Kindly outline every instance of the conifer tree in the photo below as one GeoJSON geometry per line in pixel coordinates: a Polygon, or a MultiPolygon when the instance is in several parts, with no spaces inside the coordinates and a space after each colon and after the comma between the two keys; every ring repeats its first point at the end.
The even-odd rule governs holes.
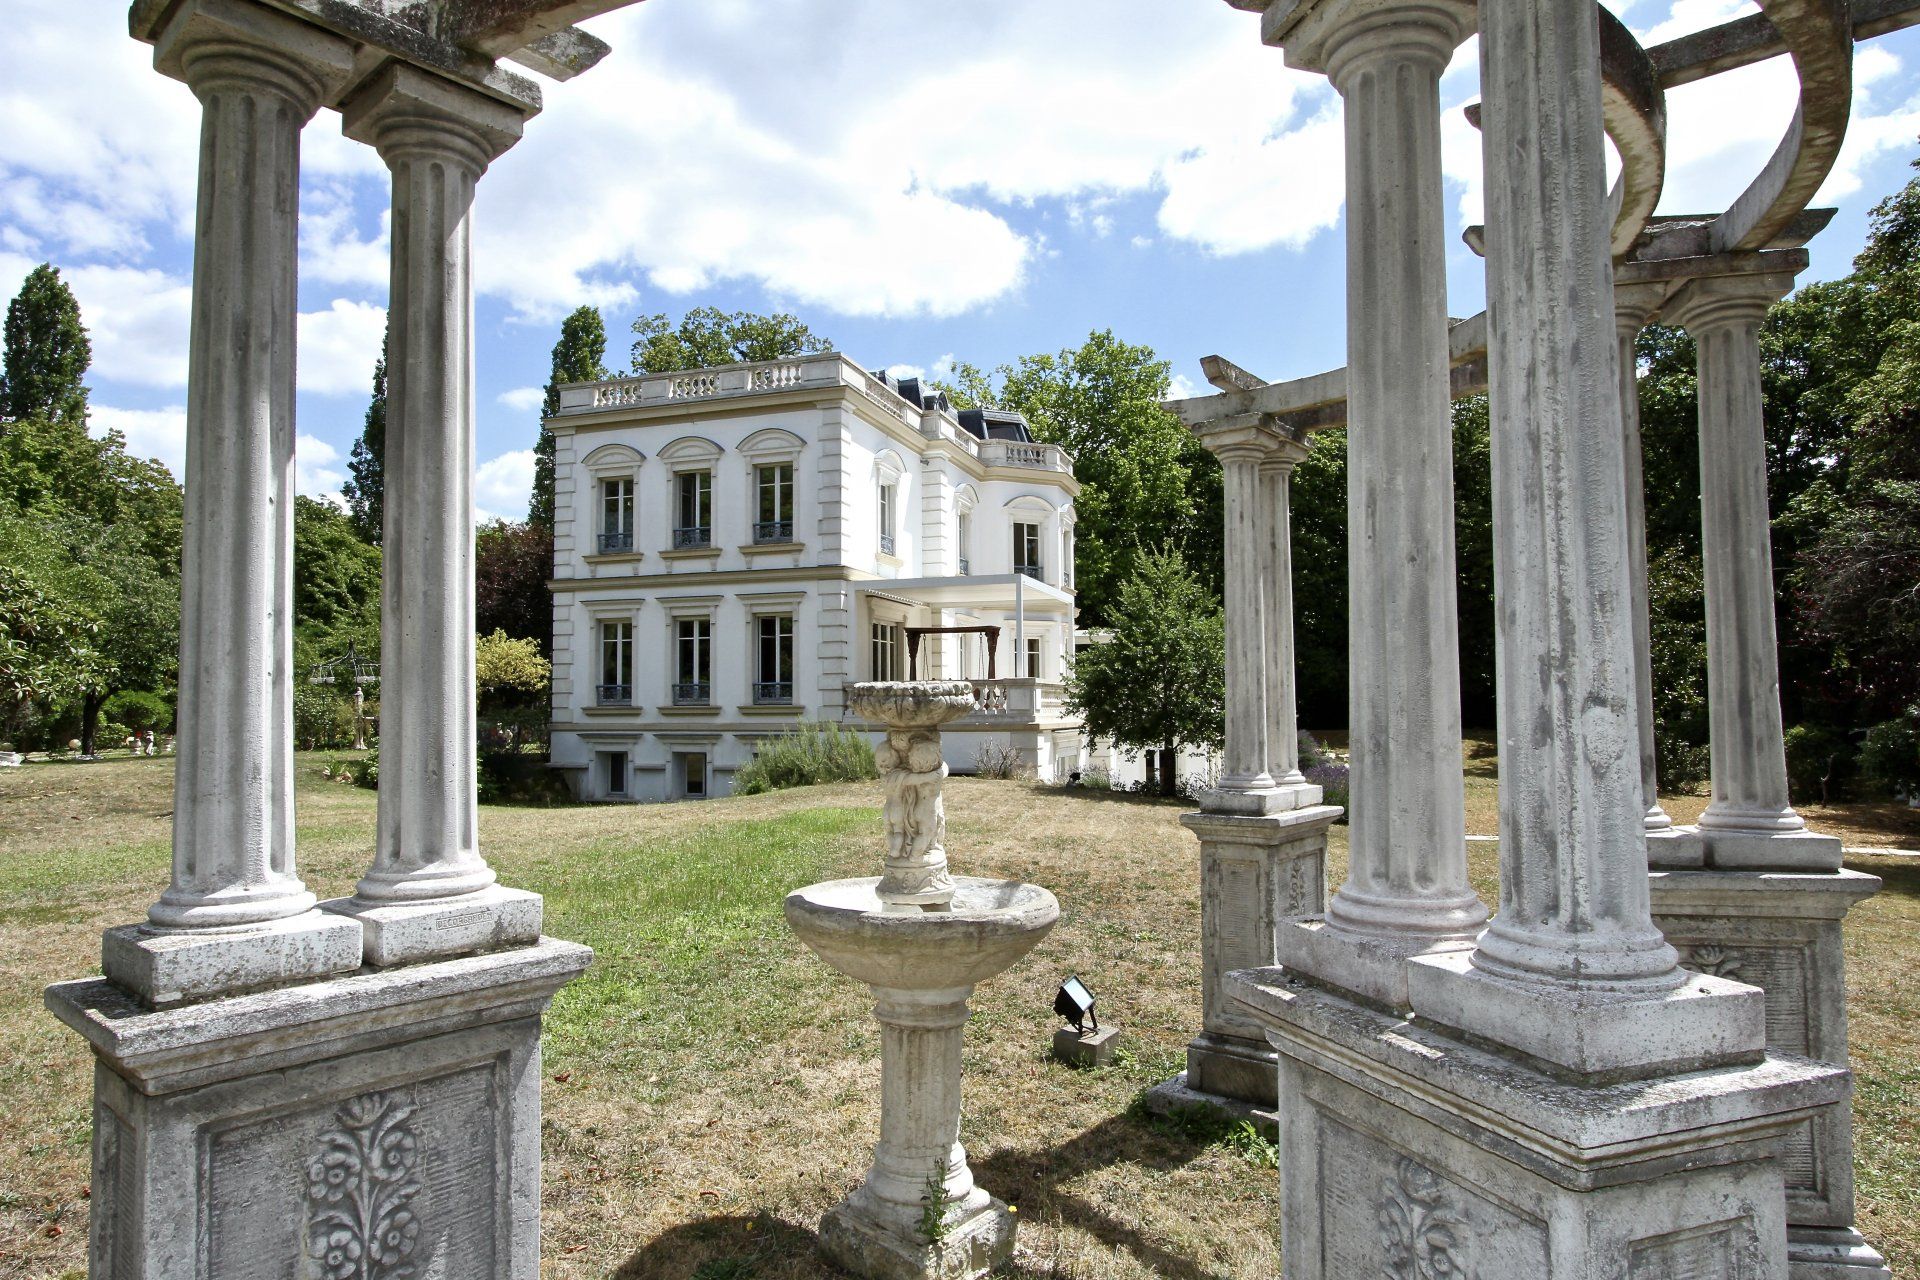
{"type": "Polygon", "coordinates": [[[90,345],[76,299],[51,263],[43,263],[28,274],[19,293],[10,302],[5,319],[3,348],[0,353],[0,421],[19,421],[31,418],[85,428],[88,393],[83,381],[90,362],[90,345]]]}
{"type": "MultiPolygon", "coordinates": [[[[566,317],[551,355],[551,373],[542,408],[543,419],[558,413],[560,384],[573,382],[596,381],[609,376],[602,363],[606,346],[605,328],[598,310],[583,305],[566,317]]],[[[528,523],[551,534],[554,518],[554,448],[552,436],[542,425],[535,446],[535,479],[528,512],[528,523]]]]}
{"type": "Polygon", "coordinates": [[[361,434],[352,447],[349,462],[350,478],[342,485],[342,493],[348,502],[354,529],[363,540],[374,545],[381,543],[384,505],[384,441],[386,425],[387,369],[391,322],[383,340],[382,351],[375,368],[372,395],[361,434]]]}

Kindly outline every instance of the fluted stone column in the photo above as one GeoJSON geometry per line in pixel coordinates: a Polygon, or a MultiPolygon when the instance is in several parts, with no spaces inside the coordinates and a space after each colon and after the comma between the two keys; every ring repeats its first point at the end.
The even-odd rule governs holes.
{"type": "Polygon", "coordinates": [[[541,920],[539,896],[500,887],[479,849],[477,827],[472,479],[474,456],[470,215],[475,183],[488,164],[519,137],[523,116],[514,108],[410,66],[394,64],[342,107],[347,136],[374,144],[393,173],[392,267],[382,608],[382,753],[376,854],[354,897],[326,905],[363,921],[368,964],[387,965],[535,941],[541,920]]]}
{"type": "Polygon", "coordinates": [[[1348,257],[1348,453],[1351,800],[1349,873],[1318,925],[1281,930],[1281,962],[1377,1001],[1404,1007],[1406,955],[1466,944],[1486,920],[1485,909],[1467,882],[1455,578],[1451,424],[1438,81],[1454,49],[1474,28],[1472,8],[1448,3],[1322,0],[1281,33],[1290,65],[1324,70],[1345,102],[1348,257]]]}
{"type": "Polygon", "coordinates": [[[149,924],[108,931],[103,954],[106,975],[156,1005],[309,978],[359,966],[359,929],[319,912],[295,870],[292,763],[292,534],[298,175],[300,131],[352,66],[348,43],[244,4],[198,3],[186,6],[157,41],[156,66],[186,82],[203,104],[189,359],[177,762],[171,885],[149,911],[149,924]]]}
{"type": "Polygon", "coordinates": [[[1789,800],[1780,700],[1758,328],[1770,306],[1793,287],[1790,272],[1696,278],[1665,307],[1665,315],[1691,332],[1698,352],[1698,393],[1702,488],[1702,552],[1706,598],[1712,798],[1698,825],[1710,866],[1836,870],[1841,864],[1840,840],[1811,834],[1789,800]]]}
{"type": "Polygon", "coordinates": [[[1265,635],[1268,771],[1278,787],[1291,796],[1294,808],[1318,805],[1323,797],[1322,787],[1307,783],[1300,769],[1297,712],[1297,668],[1294,641],[1290,509],[1291,476],[1307,447],[1290,439],[1275,439],[1261,467],[1261,556],[1265,582],[1265,635]]]}
{"type": "Polygon", "coordinates": [[[1638,334],[1664,297],[1665,285],[1654,283],[1616,284],[1614,297],[1616,336],[1618,340],[1623,454],[1635,689],[1639,713],[1639,746],[1645,830],[1650,834],[1671,830],[1673,823],[1659,802],[1652,690],[1649,592],[1644,470],[1635,349],[1638,334]]]}
{"type": "Polygon", "coordinates": [[[1226,646],[1225,661],[1228,705],[1239,713],[1226,716],[1224,764],[1216,807],[1232,812],[1271,812],[1276,780],[1267,768],[1270,756],[1269,677],[1270,614],[1267,599],[1271,584],[1263,563],[1272,518],[1263,508],[1265,495],[1261,472],[1266,453],[1265,441],[1252,432],[1214,449],[1223,467],[1225,531],[1226,646]]]}
{"type": "Polygon", "coordinates": [[[1602,127],[1597,28],[1578,0],[1482,0],[1483,143],[1489,172],[1487,219],[1489,354],[1499,665],[1501,896],[1499,910],[1470,954],[1416,958],[1408,978],[1415,1012],[1576,1073],[1692,1068],[1759,1054],[1765,1035],[1758,990],[1685,973],[1650,915],[1633,643],[1620,390],[1602,127]]]}

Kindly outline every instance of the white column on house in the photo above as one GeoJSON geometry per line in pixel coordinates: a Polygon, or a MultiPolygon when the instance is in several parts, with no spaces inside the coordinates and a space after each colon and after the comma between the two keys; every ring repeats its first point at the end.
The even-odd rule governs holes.
{"type": "Polygon", "coordinates": [[[1344,102],[1348,254],[1348,404],[1351,807],[1349,876],[1329,904],[1323,930],[1283,929],[1283,963],[1299,964],[1373,999],[1405,1005],[1404,954],[1466,943],[1486,920],[1485,909],[1467,881],[1454,550],[1451,423],[1438,81],[1456,47],[1474,28],[1472,7],[1445,3],[1321,0],[1291,24],[1265,34],[1284,43],[1290,65],[1325,70],[1344,102]]]}
{"type": "Polygon", "coordinates": [[[522,111],[409,66],[394,64],[343,106],[347,136],[374,144],[393,174],[392,265],[382,620],[382,750],[377,847],[373,864],[351,900],[330,906],[358,916],[366,926],[369,963],[388,964],[535,939],[539,926],[539,897],[500,889],[479,849],[477,827],[472,480],[474,440],[470,215],[475,185],[488,163],[520,137],[522,111]]]}
{"type": "Polygon", "coordinates": [[[185,5],[156,43],[156,66],[186,82],[202,105],[188,379],[178,733],[171,884],[148,912],[150,927],[110,930],[103,950],[107,975],[157,1004],[353,968],[359,964],[358,933],[320,914],[295,869],[292,766],[292,536],[297,215],[300,131],[352,66],[348,43],[281,16],[218,2],[185,5]],[[217,959],[182,944],[178,932],[224,931],[217,959]],[[176,931],[170,942],[154,943],[159,930],[176,931]]]}
{"type": "Polygon", "coordinates": [[[1718,867],[1786,866],[1836,870],[1841,865],[1839,840],[1810,834],[1789,799],[1780,701],[1759,331],[1768,308],[1792,288],[1793,273],[1779,270],[1694,279],[1666,305],[1665,316],[1688,329],[1696,344],[1702,504],[1702,552],[1706,601],[1712,798],[1698,825],[1711,864],[1718,867]]]}
{"type": "Polygon", "coordinates": [[[1649,834],[1668,830],[1674,825],[1659,802],[1653,711],[1644,462],[1639,405],[1635,344],[1639,333],[1664,297],[1666,286],[1659,283],[1615,284],[1614,309],[1619,361],[1624,482],[1634,655],[1634,680],[1639,710],[1639,744],[1644,825],[1649,834]]]}
{"type": "Polygon", "coordinates": [[[1276,436],[1261,464],[1260,539],[1261,572],[1264,576],[1264,644],[1268,771],[1277,786],[1290,793],[1297,808],[1320,803],[1322,789],[1307,783],[1300,769],[1297,716],[1297,668],[1294,642],[1290,510],[1290,486],[1294,470],[1307,448],[1291,438],[1276,436]]]}

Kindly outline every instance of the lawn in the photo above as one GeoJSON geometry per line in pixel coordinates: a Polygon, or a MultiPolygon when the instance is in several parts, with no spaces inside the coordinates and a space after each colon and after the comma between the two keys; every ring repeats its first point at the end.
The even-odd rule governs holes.
{"type": "MultiPolygon", "coordinates": [[[[593,945],[597,963],[556,999],[546,1027],[544,1274],[551,1277],[825,1277],[812,1255],[812,1226],[862,1175],[877,1122],[878,1044],[865,993],[816,962],[787,933],[779,911],[785,890],[818,878],[877,872],[880,825],[877,783],[674,806],[483,810],[485,848],[507,882],[546,894],[548,932],[593,945]]],[[[1198,1019],[1196,855],[1175,803],[956,778],[948,788],[949,846],[961,873],[1023,877],[1051,887],[1064,905],[1061,925],[1031,958],[978,992],[967,1054],[968,1104],[962,1132],[981,1182],[1016,1206],[1024,1223],[1014,1275],[1189,1278],[1275,1275],[1276,1176],[1263,1143],[1149,1121],[1134,1104],[1142,1088],[1176,1071],[1198,1019]],[[1047,1061],[1052,987],[1070,970],[1084,975],[1128,1043],[1118,1066],[1075,1072],[1047,1061]]],[[[37,765],[0,776],[0,1094],[12,1104],[0,1112],[0,1277],[83,1276],[90,1074],[80,1042],[40,1009],[43,985],[95,970],[100,927],[138,918],[166,879],[171,770],[167,760],[121,760],[95,765],[37,765]]],[[[1849,860],[1888,879],[1888,891],[1855,912],[1849,934],[1863,1226],[1905,1269],[1920,1266],[1920,1171],[1912,1097],[1919,1080],[1920,866],[1890,856],[1849,860]]],[[[345,893],[364,866],[373,833],[374,795],[321,780],[318,758],[300,757],[301,873],[323,896],[345,893]]],[[[1816,811],[1815,821],[1857,845],[1920,845],[1918,815],[1887,808],[1816,811]]],[[[1493,832],[1493,760],[1469,747],[1469,830],[1493,832]]],[[[1493,894],[1493,845],[1469,846],[1481,892],[1493,894]]],[[[1668,807],[1685,820],[1705,801],[1679,796],[1668,807]]],[[[1344,857],[1344,828],[1334,828],[1336,876],[1344,857]]]]}

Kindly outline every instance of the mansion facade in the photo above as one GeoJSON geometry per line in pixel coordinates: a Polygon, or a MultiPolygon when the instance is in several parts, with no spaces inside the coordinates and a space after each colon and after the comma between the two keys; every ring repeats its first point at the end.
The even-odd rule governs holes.
{"type": "Polygon", "coordinates": [[[866,679],[970,679],[979,710],[945,728],[947,764],[958,773],[1013,753],[1041,779],[1065,778],[1083,758],[1079,720],[1064,711],[1062,681],[1074,648],[1074,481],[1071,458],[1056,446],[1035,442],[1017,413],[955,409],[914,381],[871,374],[837,353],[562,386],[558,412],[545,423],[555,442],[554,630],[551,757],[581,799],[655,801],[725,794],[760,742],[806,720],[847,720],[846,685],[866,679]]]}

